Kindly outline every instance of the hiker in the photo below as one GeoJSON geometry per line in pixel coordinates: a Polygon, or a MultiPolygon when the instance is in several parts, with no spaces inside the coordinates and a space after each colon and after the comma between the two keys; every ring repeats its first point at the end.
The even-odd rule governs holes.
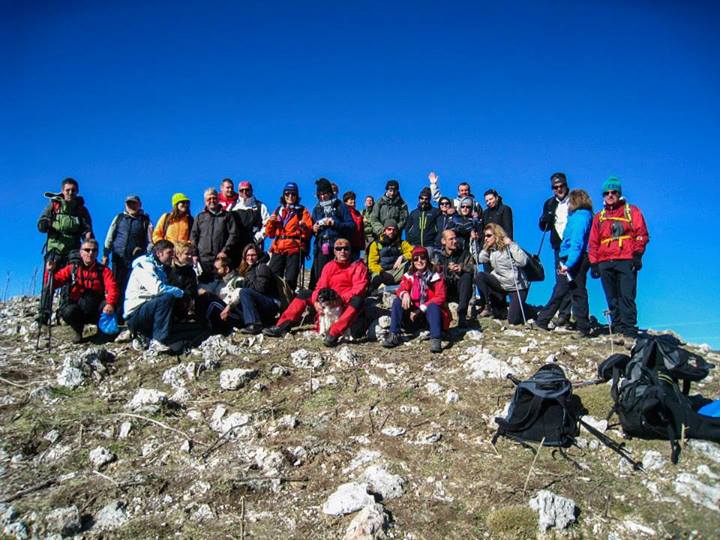
{"type": "Polygon", "coordinates": [[[364,228],[363,216],[360,212],[356,210],[356,193],[349,191],[343,195],[343,202],[347,207],[354,224],[354,231],[350,239],[352,250],[352,259],[356,260],[360,257],[360,252],[365,249],[364,228]]]}
{"type": "Polygon", "coordinates": [[[283,277],[288,285],[293,291],[297,288],[301,265],[304,265],[304,258],[307,253],[312,229],[312,220],[309,212],[300,202],[299,190],[296,182],[289,182],[284,185],[283,193],[280,199],[280,206],[270,215],[265,227],[266,237],[273,239],[270,249],[270,257],[269,266],[275,275],[283,277]]]}
{"type": "MultiPolygon", "coordinates": [[[[456,212],[460,212],[461,201],[466,198],[470,198],[472,201],[472,217],[479,218],[482,214],[482,210],[480,205],[471,192],[471,187],[469,183],[465,182],[460,182],[457,187],[457,195],[452,202],[452,204],[456,212]]],[[[430,188],[433,200],[440,202],[443,197],[440,191],[439,184],[439,176],[434,172],[429,172],[428,179],[430,183],[430,188]]]]}
{"type": "Polygon", "coordinates": [[[204,315],[212,333],[229,334],[234,328],[243,326],[242,316],[238,308],[239,296],[243,285],[236,269],[233,269],[230,257],[226,253],[220,252],[213,261],[212,281],[199,283],[199,291],[202,295],[200,303],[204,311],[204,315]]]}
{"type": "Polygon", "coordinates": [[[588,253],[593,278],[600,278],[606,297],[614,331],[633,338],[637,333],[637,313],[636,302],[637,274],[642,267],[642,258],[649,240],[649,233],[642,213],[636,206],[630,205],[622,195],[621,181],[616,177],[609,177],[602,186],[604,208],[593,217],[588,247],[588,253]]]}
{"type": "Polygon", "coordinates": [[[362,312],[367,291],[368,276],[365,264],[361,261],[351,262],[350,257],[351,248],[349,240],[338,237],[333,246],[334,260],[325,265],[313,292],[303,291],[294,299],[280,317],[275,326],[262,330],[265,335],[273,337],[280,337],[299,324],[303,314],[307,308],[314,308],[318,324],[325,308],[319,300],[320,293],[326,294],[326,289],[332,291],[337,298],[336,305],[339,316],[329,328],[323,340],[324,344],[329,347],[336,346],[340,338],[352,325],[362,312]]]}
{"type": "Polygon", "coordinates": [[[332,246],[337,238],[351,238],[354,230],[354,224],[347,207],[334,196],[330,181],[324,178],[316,180],[316,191],[318,199],[318,203],[312,211],[312,229],[315,236],[314,255],[309,288],[313,289],[325,265],[333,259],[332,246]]]}
{"type": "Polygon", "coordinates": [[[401,239],[400,233],[397,223],[392,219],[387,219],[385,227],[379,238],[371,243],[368,250],[367,265],[371,275],[370,290],[375,290],[381,285],[395,285],[399,283],[408,266],[410,260],[413,247],[410,243],[401,239]]]}
{"type": "Polygon", "coordinates": [[[365,246],[364,248],[366,251],[370,244],[375,238],[372,229],[372,224],[370,219],[375,202],[374,197],[368,194],[365,198],[364,207],[361,213],[363,218],[363,225],[365,241],[365,246]]]}
{"type": "Polygon", "coordinates": [[[188,242],[178,242],[174,247],[174,256],[167,273],[168,277],[168,283],[179,288],[183,291],[183,297],[176,300],[173,310],[174,322],[186,322],[195,320],[197,314],[204,314],[204,309],[198,298],[205,294],[205,290],[198,288],[198,273],[201,269],[199,263],[194,263],[197,251],[194,245],[188,242]]]}
{"type": "Polygon", "coordinates": [[[432,250],[435,245],[436,239],[438,235],[437,221],[441,211],[431,205],[431,190],[427,187],[423,187],[418,196],[418,206],[409,215],[406,226],[406,238],[408,242],[414,246],[427,247],[429,256],[432,257],[432,250]]]}
{"type": "Polygon", "coordinates": [[[279,293],[275,275],[267,264],[259,260],[260,249],[256,246],[250,243],[243,251],[242,261],[238,269],[238,275],[243,280],[242,287],[239,297],[239,302],[244,326],[241,330],[242,333],[255,335],[261,333],[263,326],[271,326],[279,310],[279,293]]]}
{"type": "Polygon", "coordinates": [[[403,276],[391,309],[391,321],[390,332],[382,344],[385,348],[392,348],[399,345],[401,327],[407,327],[418,330],[424,326],[430,327],[430,352],[439,354],[442,350],[441,338],[443,331],[449,328],[451,316],[446,300],[445,283],[442,274],[433,271],[430,267],[428,251],[425,247],[418,246],[412,249],[412,268],[403,276]]]}
{"type": "Polygon", "coordinates": [[[209,188],[204,191],[205,209],[197,215],[190,234],[191,240],[197,249],[197,257],[202,268],[200,276],[200,283],[209,280],[213,270],[213,263],[217,255],[221,252],[227,254],[232,260],[232,254],[238,241],[237,224],[233,215],[223,210],[220,206],[217,191],[213,188],[209,188]]]}
{"type": "MultiPolygon", "coordinates": [[[[550,232],[550,243],[554,253],[555,287],[567,281],[567,276],[557,271],[560,267],[561,263],[559,256],[560,246],[568,219],[569,205],[569,190],[566,175],[561,172],[556,172],[550,177],[553,196],[545,201],[539,223],[540,230],[544,232],[550,232]]],[[[555,326],[565,326],[570,321],[571,307],[570,291],[561,299],[558,308],[558,318],[555,326]]]]}
{"type": "Polygon", "coordinates": [[[436,224],[438,232],[436,238],[436,248],[440,248],[441,246],[442,233],[446,230],[454,230],[457,226],[459,218],[451,201],[448,197],[440,197],[438,209],[440,213],[437,218],[436,224]]]}
{"type": "Polygon", "coordinates": [[[590,331],[588,298],[586,286],[587,273],[590,267],[587,250],[590,228],[593,217],[592,202],[589,195],[583,190],[575,189],[569,192],[568,198],[569,202],[567,223],[563,228],[562,239],[558,252],[558,276],[550,300],[537,316],[535,322],[536,326],[548,331],[548,324],[566,298],[571,298],[572,310],[575,316],[577,330],[584,336],[589,336],[590,331]]]}
{"type": "Polygon", "coordinates": [[[79,184],[75,179],[67,177],[61,183],[61,193],[44,193],[50,201],[38,220],[37,226],[39,233],[48,234],[44,248],[44,266],[47,270],[43,274],[43,283],[38,315],[36,320],[41,324],[47,324],[50,319],[54,287],[50,287],[50,278],[51,272],[66,265],[71,251],[77,250],[80,246],[82,240],[94,238],[91,215],[85,206],[83,197],[79,196],[79,184]]]}
{"type": "Polygon", "coordinates": [[[154,244],[162,240],[167,240],[173,243],[181,241],[186,242],[190,240],[190,234],[193,224],[193,218],[190,212],[190,199],[182,193],[174,193],[171,199],[172,209],[170,212],[161,215],[153,232],[152,240],[154,244]]]}
{"type": "Polygon", "coordinates": [[[407,205],[400,194],[398,181],[392,179],[387,181],[385,188],[385,194],[375,203],[370,217],[373,234],[377,237],[383,232],[385,224],[388,219],[392,219],[396,222],[401,234],[405,227],[409,213],[407,205]]]}
{"type": "Polygon", "coordinates": [[[491,315],[495,318],[505,318],[507,310],[507,319],[510,324],[522,324],[527,317],[522,315],[528,313],[528,307],[525,303],[528,294],[529,284],[522,269],[527,263],[527,256],[517,243],[513,242],[500,225],[493,223],[484,226],[483,231],[484,244],[479,256],[479,263],[489,263],[491,271],[485,270],[476,274],[476,281],[486,300],[486,306],[480,316],[487,316],[491,315]],[[511,297],[509,311],[506,302],[507,294],[511,297]]]}
{"type": "Polygon", "coordinates": [[[457,312],[458,320],[457,327],[462,328],[468,327],[467,312],[473,292],[473,277],[475,269],[470,253],[461,248],[456,232],[452,230],[444,230],[441,236],[441,248],[434,251],[432,263],[435,271],[443,274],[445,283],[447,301],[454,301],[458,303],[457,312]]]}
{"type": "MultiPolygon", "coordinates": [[[[83,329],[86,324],[97,324],[101,313],[112,315],[115,311],[119,298],[118,286],[110,269],[96,260],[98,253],[98,242],[92,238],[83,241],[80,250],[80,262],[68,264],[55,272],[53,277],[54,289],[69,285],[68,297],[61,302],[60,315],[73,331],[72,343],[77,344],[81,343],[83,339],[83,329]]],[[[53,267],[48,260],[46,267],[46,272],[52,272],[53,267]]]]}
{"type": "Polygon", "coordinates": [[[105,238],[102,261],[102,265],[107,265],[109,255],[112,255],[112,269],[119,289],[118,312],[118,320],[122,321],[122,306],[124,299],[124,294],[131,269],[132,261],[139,256],[145,254],[152,243],[152,224],[150,218],[142,209],[142,203],[139,196],[131,194],[125,198],[125,210],[116,216],[111,223],[105,238]]]}
{"type": "Polygon", "coordinates": [[[482,215],[482,220],[483,226],[494,223],[502,227],[506,237],[512,239],[513,237],[513,221],[512,210],[509,206],[505,205],[502,198],[495,189],[488,189],[484,194],[485,201],[487,206],[482,215]]]}
{"type": "Polygon", "coordinates": [[[481,224],[479,220],[473,216],[474,200],[469,197],[461,198],[460,207],[455,225],[453,229],[457,234],[460,247],[465,251],[471,252],[471,241],[478,237],[472,233],[477,231],[481,224]]]}
{"type": "Polygon", "coordinates": [[[167,271],[173,259],[175,249],[171,241],[159,240],[153,246],[152,253],[136,258],[132,264],[132,269],[125,294],[124,311],[127,326],[138,339],[132,344],[136,349],[147,348],[159,353],[171,351],[167,343],[169,338],[175,299],[183,297],[183,290],[168,283],[167,271]]]}
{"type": "Polygon", "coordinates": [[[234,189],[234,184],[233,180],[229,178],[226,178],[222,180],[218,197],[218,201],[222,209],[229,213],[238,201],[239,195],[234,189]]]}
{"type": "MultiPolygon", "coordinates": [[[[252,184],[248,181],[244,181],[239,184],[238,189],[239,197],[235,205],[233,206],[232,211],[238,219],[238,226],[237,230],[238,238],[237,244],[235,248],[237,254],[241,254],[244,247],[250,243],[253,243],[259,247],[261,254],[264,250],[265,226],[269,218],[268,210],[265,204],[254,197],[252,184]]],[[[231,254],[234,260],[239,258],[235,254],[231,254]]]]}

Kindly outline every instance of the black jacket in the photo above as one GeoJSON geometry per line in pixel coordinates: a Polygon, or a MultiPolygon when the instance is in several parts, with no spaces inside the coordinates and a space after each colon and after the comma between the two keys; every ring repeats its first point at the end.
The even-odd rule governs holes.
{"type": "Polygon", "coordinates": [[[440,214],[440,210],[431,206],[426,210],[422,210],[419,205],[418,208],[414,209],[409,215],[406,225],[406,240],[414,246],[434,246],[438,232],[437,224],[437,220],[440,214]]]}
{"type": "Polygon", "coordinates": [[[186,296],[194,297],[197,296],[198,288],[198,281],[197,276],[191,264],[181,266],[173,263],[167,272],[168,284],[182,289],[186,296]]]}
{"type": "Polygon", "coordinates": [[[211,263],[222,250],[232,255],[238,240],[237,224],[233,215],[223,210],[213,214],[206,209],[197,215],[194,221],[190,236],[198,251],[198,258],[206,264],[211,263]]]}
{"type": "Polygon", "coordinates": [[[513,238],[513,220],[511,208],[503,203],[501,197],[494,208],[486,208],[483,212],[482,220],[483,222],[483,227],[491,223],[499,224],[504,230],[507,236],[511,239],[513,238]]]}
{"type": "Polygon", "coordinates": [[[473,273],[475,267],[471,255],[465,250],[459,248],[448,256],[443,249],[438,249],[433,251],[433,258],[432,260],[435,271],[443,273],[446,281],[456,281],[460,275],[456,273],[448,271],[448,263],[456,263],[461,265],[462,269],[461,273],[473,273]]]}
{"type": "Polygon", "coordinates": [[[260,293],[273,298],[278,298],[278,291],[275,276],[266,263],[256,263],[245,273],[243,287],[247,288],[251,288],[260,293]]]}
{"type": "Polygon", "coordinates": [[[550,243],[554,250],[559,250],[562,239],[559,236],[554,226],[556,217],[556,212],[559,202],[555,196],[553,196],[546,200],[543,206],[543,211],[539,221],[539,227],[541,231],[550,231],[550,243]]]}

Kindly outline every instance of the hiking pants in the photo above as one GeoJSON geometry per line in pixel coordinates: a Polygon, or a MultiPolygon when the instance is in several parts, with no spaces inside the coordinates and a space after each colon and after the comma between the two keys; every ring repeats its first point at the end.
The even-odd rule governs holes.
{"type": "Polygon", "coordinates": [[[402,327],[414,330],[414,329],[423,327],[425,321],[430,331],[430,337],[434,339],[441,339],[442,333],[442,313],[439,305],[433,303],[427,304],[427,310],[419,317],[412,321],[409,319],[410,311],[403,309],[401,299],[398,297],[394,299],[391,310],[391,319],[390,332],[394,334],[399,334],[402,327]]]}
{"type": "Polygon", "coordinates": [[[203,296],[208,296],[205,314],[207,321],[213,332],[228,333],[235,327],[241,327],[245,325],[239,306],[231,309],[226,320],[221,319],[221,313],[228,305],[216,295],[210,293],[203,296]]]}
{"type": "Polygon", "coordinates": [[[537,322],[546,325],[552,318],[556,311],[560,310],[565,299],[570,298],[572,309],[576,317],[577,329],[582,332],[587,332],[589,328],[589,315],[588,296],[586,286],[587,273],[589,269],[589,260],[585,252],[576,266],[568,270],[571,280],[564,275],[559,275],[560,279],[556,282],[550,299],[547,304],[540,312],[537,317],[537,322]]]}
{"type": "Polygon", "coordinates": [[[298,278],[300,271],[300,265],[304,263],[301,253],[285,254],[272,253],[268,265],[271,270],[275,275],[283,277],[291,289],[296,290],[298,278]]]}
{"type": "Polygon", "coordinates": [[[369,286],[370,290],[375,290],[382,284],[390,286],[399,284],[407,268],[406,263],[395,269],[391,268],[388,270],[383,270],[379,273],[372,275],[369,286]]]}
{"type": "Polygon", "coordinates": [[[473,276],[471,272],[463,272],[458,276],[451,279],[446,279],[446,294],[448,302],[455,301],[458,303],[457,312],[459,320],[466,320],[468,307],[473,294],[473,276]]]}
{"type": "Polygon", "coordinates": [[[174,297],[168,293],[164,293],[145,302],[130,315],[126,320],[128,328],[132,331],[150,337],[155,340],[165,344],[169,336],[174,302],[174,297]]]}
{"type": "Polygon", "coordinates": [[[614,332],[633,334],[637,332],[637,311],[636,304],[637,272],[632,270],[632,260],[601,261],[598,266],[602,283],[611,317],[614,332]]]}
{"type": "MultiPolygon", "coordinates": [[[[45,263],[43,266],[43,276],[39,307],[38,319],[41,324],[48,324],[50,320],[52,312],[52,307],[55,290],[50,283],[50,274],[45,269],[45,263]]],[[[50,251],[45,254],[44,258],[44,262],[55,261],[55,267],[53,273],[64,267],[68,262],[67,257],[54,251],[50,251]]]]}
{"type": "Polygon", "coordinates": [[[311,271],[309,289],[313,290],[321,274],[322,270],[326,264],[334,259],[334,255],[331,242],[328,254],[323,254],[321,248],[316,246],[315,255],[311,271]]]}
{"type": "Polygon", "coordinates": [[[81,334],[86,324],[97,324],[101,312],[105,305],[103,297],[97,294],[86,293],[76,301],[69,301],[60,308],[60,316],[71,328],[81,334]]]}
{"type": "Polygon", "coordinates": [[[510,294],[510,306],[508,312],[508,323],[515,324],[523,324],[523,309],[527,318],[531,317],[528,310],[528,306],[525,303],[528,293],[528,289],[524,289],[517,291],[509,291],[504,289],[497,278],[486,272],[479,272],[476,277],[477,283],[488,302],[494,315],[498,314],[506,308],[506,296],[510,294]]]}
{"type": "Polygon", "coordinates": [[[113,254],[112,257],[112,269],[118,287],[119,297],[117,313],[119,319],[122,319],[122,314],[125,292],[131,271],[132,260],[128,260],[113,254]]]}
{"type": "MultiPolygon", "coordinates": [[[[357,296],[353,296],[348,304],[344,305],[343,310],[339,318],[331,327],[329,331],[330,335],[337,337],[341,336],[356,320],[363,310],[364,304],[364,298],[357,296]]],[[[277,326],[281,326],[285,325],[290,327],[298,325],[306,309],[312,306],[311,296],[308,294],[302,297],[299,295],[295,297],[288,307],[282,314],[276,324],[277,326]]],[[[316,313],[316,319],[320,316],[316,313]]]]}
{"type": "Polygon", "coordinates": [[[277,303],[274,299],[251,288],[243,288],[240,295],[240,303],[242,311],[242,318],[245,325],[258,324],[260,323],[265,324],[271,323],[278,311],[278,307],[277,303]]]}
{"type": "MultiPolygon", "coordinates": [[[[571,303],[572,303],[570,291],[568,290],[564,296],[560,298],[560,301],[556,309],[559,316],[569,320],[571,313],[571,303]]],[[[558,274],[556,270],[555,275],[555,288],[567,281],[567,276],[558,274]]],[[[560,264],[559,249],[554,249],[554,268],[557,270],[560,264]]],[[[585,270],[586,274],[589,266],[585,270]]]]}

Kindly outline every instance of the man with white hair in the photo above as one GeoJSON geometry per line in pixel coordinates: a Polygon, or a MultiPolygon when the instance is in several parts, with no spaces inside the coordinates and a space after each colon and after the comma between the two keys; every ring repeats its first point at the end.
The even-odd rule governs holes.
{"type": "Polygon", "coordinates": [[[245,246],[250,243],[255,243],[262,251],[265,235],[265,225],[269,219],[270,215],[266,206],[263,202],[254,197],[253,188],[251,183],[247,181],[241,181],[238,187],[238,191],[239,197],[232,210],[237,218],[239,229],[239,234],[237,251],[242,252],[245,246]]]}
{"type": "Polygon", "coordinates": [[[208,188],[204,193],[205,209],[197,215],[194,221],[190,236],[192,242],[196,247],[198,253],[197,257],[202,267],[202,273],[199,280],[206,282],[213,279],[213,264],[218,254],[223,252],[232,258],[237,252],[236,248],[238,241],[238,228],[234,217],[229,213],[223,210],[220,205],[217,191],[213,188],[208,188]]]}

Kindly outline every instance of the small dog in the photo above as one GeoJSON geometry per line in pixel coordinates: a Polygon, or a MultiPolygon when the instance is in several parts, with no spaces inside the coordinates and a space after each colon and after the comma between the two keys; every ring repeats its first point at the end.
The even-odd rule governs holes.
{"type": "Polygon", "coordinates": [[[319,319],[318,323],[319,327],[318,331],[323,336],[327,335],[331,327],[339,318],[342,312],[342,300],[335,290],[328,288],[322,288],[318,294],[318,302],[321,306],[322,310],[319,315],[319,319]]]}

